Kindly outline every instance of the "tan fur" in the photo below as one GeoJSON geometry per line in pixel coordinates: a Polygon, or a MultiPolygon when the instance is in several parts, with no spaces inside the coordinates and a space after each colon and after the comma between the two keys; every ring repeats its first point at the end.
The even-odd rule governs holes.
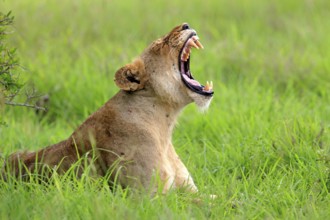
{"type": "Polygon", "coordinates": [[[171,188],[184,188],[196,193],[197,189],[187,169],[178,156],[172,144],[171,137],[179,113],[188,103],[195,102],[200,108],[207,107],[210,102],[211,98],[195,93],[187,88],[182,81],[178,66],[178,57],[181,49],[187,38],[194,30],[183,30],[181,25],[176,27],[168,34],[152,43],[135,61],[119,69],[115,75],[115,83],[121,90],[102,107],[94,113],[80,126],[74,132],[68,139],[35,152],[14,153],[8,158],[4,169],[16,176],[23,176],[35,170],[36,164],[54,169],[55,166],[58,173],[62,173],[66,171],[81,157],[89,153],[90,158],[93,154],[97,159],[93,162],[98,175],[105,175],[110,169],[114,169],[111,176],[112,182],[117,175],[119,184],[136,188],[147,188],[151,186],[154,177],[158,175],[164,185],[163,192],[167,192],[171,188]]]}

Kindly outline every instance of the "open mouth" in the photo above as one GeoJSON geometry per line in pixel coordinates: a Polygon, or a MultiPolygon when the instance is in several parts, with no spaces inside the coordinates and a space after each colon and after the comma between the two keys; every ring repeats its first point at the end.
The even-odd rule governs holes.
{"type": "Polygon", "coordinates": [[[213,85],[212,81],[210,82],[206,82],[205,86],[200,84],[197,80],[194,79],[190,70],[190,59],[191,49],[194,48],[199,49],[203,49],[202,45],[199,41],[199,39],[196,33],[192,33],[188,38],[185,43],[182,49],[181,50],[179,57],[179,68],[181,75],[181,77],[186,86],[192,91],[205,96],[212,96],[214,92],[213,91],[213,85]]]}

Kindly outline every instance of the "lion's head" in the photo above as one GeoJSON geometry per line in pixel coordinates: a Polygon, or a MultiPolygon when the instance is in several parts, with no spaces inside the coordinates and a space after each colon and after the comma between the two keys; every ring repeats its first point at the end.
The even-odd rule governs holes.
{"type": "Polygon", "coordinates": [[[188,24],[185,23],[174,28],[170,33],[155,41],[133,62],[123,67],[116,72],[115,81],[120,88],[126,91],[137,91],[142,90],[147,91],[157,96],[171,105],[176,105],[183,106],[194,101],[200,109],[206,109],[211,101],[213,95],[212,82],[203,85],[193,78],[190,68],[190,56],[192,48],[203,49],[195,30],[190,28],[188,24]]]}

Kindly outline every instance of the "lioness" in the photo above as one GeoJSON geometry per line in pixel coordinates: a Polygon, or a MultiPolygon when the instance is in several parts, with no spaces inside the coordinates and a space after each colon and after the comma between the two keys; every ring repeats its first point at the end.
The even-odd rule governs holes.
{"type": "Polygon", "coordinates": [[[83,156],[87,156],[92,162],[97,174],[104,176],[109,174],[109,170],[113,169],[109,177],[110,182],[115,180],[123,187],[129,186],[133,188],[159,187],[151,186],[154,175],[158,175],[162,183],[164,194],[171,188],[183,188],[196,193],[197,189],[187,169],[178,156],[172,144],[171,137],[177,118],[181,111],[187,104],[194,102],[202,109],[207,109],[213,96],[212,83],[208,83],[204,86],[194,79],[190,70],[190,53],[192,48],[203,49],[196,32],[186,23],[174,28],[171,32],[155,41],[144,50],[142,54],[131,63],[119,69],[115,74],[114,80],[120,91],[76,129],[68,139],[35,152],[13,153],[6,161],[2,175],[6,178],[9,172],[16,177],[27,177],[29,173],[37,172],[41,173],[42,168],[47,167],[60,173],[64,173],[83,156]]]}

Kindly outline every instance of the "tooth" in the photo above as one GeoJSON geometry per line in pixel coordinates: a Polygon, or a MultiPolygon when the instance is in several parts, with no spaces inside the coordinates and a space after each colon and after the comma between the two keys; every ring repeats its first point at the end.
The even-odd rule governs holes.
{"type": "Polygon", "coordinates": [[[191,43],[194,48],[199,49],[198,45],[194,42],[191,43]]]}
{"type": "Polygon", "coordinates": [[[185,49],[184,49],[181,55],[181,58],[184,62],[185,60],[186,54],[187,54],[185,49]]]}
{"type": "Polygon", "coordinates": [[[199,48],[204,49],[203,45],[199,42],[199,37],[198,36],[194,36],[191,38],[198,47],[199,48]]]}
{"type": "Polygon", "coordinates": [[[196,44],[193,39],[190,39],[188,43],[190,44],[187,44],[197,49],[199,49],[199,48],[196,44]]]}
{"type": "Polygon", "coordinates": [[[205,87],[204,85],[204,89],[202,90],[209,91],[209,86],[210,86],[208,81],[207,80],[205,87]]]}
{"type": "Polygon", "coordinates": [[[210,81],[210,86],[209,87],[211,91],[213,88],[213,81],[210,81]]]}
{"type": "Polygon", "coordinates": [[[183,61],[187,61],[188,57],[187,58],[187,53],[183,53],[182,58],[183,61]]]}
{"type": "Polygon", "coordinates": [[[204,49],[203,45],[197,40],[195,42],[199,48],[204,49]]]}

